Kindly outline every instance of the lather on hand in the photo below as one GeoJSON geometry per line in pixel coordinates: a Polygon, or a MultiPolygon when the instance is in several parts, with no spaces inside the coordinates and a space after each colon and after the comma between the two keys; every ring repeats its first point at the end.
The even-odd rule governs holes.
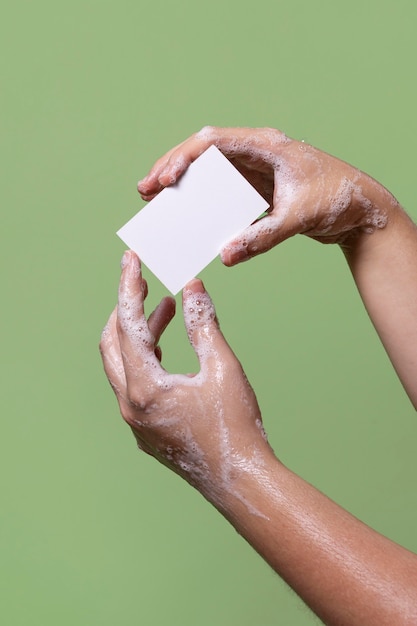
{"type": "Polygon", "coordinates": [[[175,183],[193,161],[211,145],[217,146],[268,202],[272,208],[269,213],[247,229],[238,237],[224,248],[220,257],[226,265],[233,265],[266,251],[289,237],[299,233],[315,238],[324,243],[342,243],[357,232],[371,232],[384,226],[389,212],[399,205],[394,197],[368,175],[342,161],[323,152],[306,143],[291,139],[276,129],[225,128],[206,127],[201,130],[159,159],[145,178],[138,183],[138,189],[143,199],[150,200],[165,187],[175,183]]]}

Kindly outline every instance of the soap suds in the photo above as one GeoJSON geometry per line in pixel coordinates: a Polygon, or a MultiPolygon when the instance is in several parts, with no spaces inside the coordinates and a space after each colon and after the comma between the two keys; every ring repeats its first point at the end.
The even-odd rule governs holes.
{"type": "Polygon", "coordinates": [[[216,145],[226,156],[230,157],[241,156],[258,161],[263,160],[271,165],[276,163],[276,155],[274,151],[277,147],[291,143],[293,141],[282,132],[272,128],[250,129],[242,128],[233,129],[233,135],[225,133],[224,129],[218,129],[212,126],[205,126],[200,131],[195,134],[195,138],[200,140],[209,145],[216,145]],[[269,144],[269,149],[265,148],[265,144],[269,144]]]}
{"type": "Polygon", "coordinates": [[[175,183],[179,177],[183,174],[188,167],[189,163],[182,154],[175,153],[175,158],[174,155],[169,159],[168,163],[164,169],[161,173],[159,179],[169,174],[169,181],[164,183],[170,185],[175,183]]]}

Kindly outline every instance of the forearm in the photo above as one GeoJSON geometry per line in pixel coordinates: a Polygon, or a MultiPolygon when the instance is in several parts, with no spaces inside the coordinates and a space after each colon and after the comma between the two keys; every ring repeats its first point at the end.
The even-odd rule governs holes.
{"type": "Polygon", "coordinates": [[[372,530],[274,459],[258,473],[236,477],[235,492],[239,497],[228,496],[222,511],[240,533],[326,624],[352,626],[417,625],[417,557],[413,554],[372,530]]]}
{"type": "MultiPolygon", "coordinates": [[[[349,265],[365,306],[398,375],[413,404],[417,409],[417,228],[401,208],[395,205],[389,207],[386,227],[369,235],[365,233],[357,237],[353,237],[342,246],[349,265]]],[[[387,195],[382,192],[378,201],[389,203],[387,195]]]]}

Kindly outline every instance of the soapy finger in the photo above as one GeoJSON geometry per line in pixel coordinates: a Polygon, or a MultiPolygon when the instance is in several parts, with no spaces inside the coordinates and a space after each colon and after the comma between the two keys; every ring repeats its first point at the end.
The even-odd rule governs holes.
{"type": "Polygon", "coordinates": [[[263,174],[270,173],[271,167],[275,165],[281,149],[293,141],[281,131],[269,128],[252,129],[243,127],[239,128],[221,128],[210,126],[206,126],[170,151],[155,163],[149,175],[138,184],[138,189],[144,199],[149,200],[165,187],[175,183],[186,170],[209,146],[214,145],[238,167],[243,166],[248,169],[257,170],[263,174]]]}
{"type": "Polygon", "coordinates": [[[282,219],[276,212],[272,211],[247,228],[239,235],[225,245],[220,252],[220,257],[225,266],[232,266],[252,258],[260,254],[267,252],[275,246],[299,232],[300,228],[300,224],[298,219],[291,215],[286,216],[286,219],[282,219]]]}
{"type": "Polygon", "coordinates": [[[126,378],[127,390],[136,389],[139,378],[146,387],[162,372],[159,362],[154,352],[155,348],[155,339],[148,326],[144,311],[144,283],[142,279],[140,263],[136,254],[129,250],[124,257],[124,264],[119,289],[119,298],[117,310],[117,330],[126,378]]]}
{"type": "Polygon", "coordinates": [[[202,373],[213,372],[217,375],[221,368],[232,365],[236,359],[225,339],[220,329],[213,303],[200,279],[194,279],[187,284],[183,291],[183,309],[184,319],[189,340],[197,355],[202,373]]]}
{"type": "Polygon", "coordinates": [[[156,161],[147,175],[142,180],[138,181],[137,188],[139,192],[144,200],[149,200],[160,192],[166,185],[161,184],[159,179],[161,174],[166,168],[171,157],[181,146],[189,140],[186,140],[178,144],[171,149],[156,161]]]}

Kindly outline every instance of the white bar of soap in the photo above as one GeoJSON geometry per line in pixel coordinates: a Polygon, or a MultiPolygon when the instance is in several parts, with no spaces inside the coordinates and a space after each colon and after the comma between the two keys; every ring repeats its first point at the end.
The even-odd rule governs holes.
{"type": "Polygon", "coordinates": [[[132,250],[136,252],[141,260],[174,295],[180,290],[218,255],[224,244],[237,235],[267,209],[268,203],[215,146],[211,146],[194,161],[175,185],[165,188],[116,233],[132,250]]]}

